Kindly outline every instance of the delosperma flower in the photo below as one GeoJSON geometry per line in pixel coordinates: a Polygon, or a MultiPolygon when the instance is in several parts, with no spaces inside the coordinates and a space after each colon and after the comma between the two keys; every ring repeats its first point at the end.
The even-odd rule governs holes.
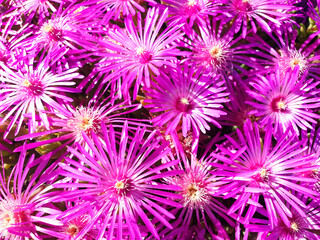
{"type": "Polygon", "coordinates": [[[320,230],[320,43],[319,0],[1,0],[0,5],[0,159],[0,236],[0,240],[211,240],[320,240],[320,230]]]}
{"type": "MultiPolygon", "coordinates": [[[[42,145],[58,142],[64,142],[58,149],[55,149],[55,153],[66,146],[78,143],[87,148],[87,144],[83,137],[83,131],[90,138],[92,138],[92,134],[95,134],[101,138],[103,134],[101,130],[101,122],[107,125],[111,124],[116,128],[122,127],[126,120],[130,128],[135,130],[137,126],[143,126],[147,125],[144,121],[140,121],[133,119],[125,118],[124,116],[141,108],[141,104],[134,104],[130,105],[126,102],[120,102],[114,105],[110,100],[110,98],[107,98],[99,104],[90,102],[88,105],[82,105],[75,108],[71,105],[65,105],[66,112],[55,111],[48,117],[51,129],[37,132],[21,136],[16,138],[16,141],[19,141],[34,138],[40,138],[44,136],[48,136],[52,135],[55,137],[37,141],[36,142],[27,144],[23,146],[26,150],[38,147],[42,145]],[[58,134],[58,137],[53,135],[58,134]]],[[[18,147],[15,151],[20,151],[23,147],[18,147]]]]}
{"type": "Polygon", "coordinates": [[[297,141],[296,134],[290,134],[289,128],[273,146],[272,143],[272,127],[270,123],[266,127],[266,132],[262,141],[257,123],[252,124],[248,119],[243,127],[243,134],[238,128],[236,140],[227,136],[228,140],[234,148],[228,149],[218,145],[222,154],[216,154],[216,156],[222,163],[210,163],[216,168],[215,175],[221,176],[221,180],[215,183],[220,186],[216,194],[220,194],[225,198],[234,198],[234,203],[229,209],[229,213],[237,213],[239,217],[243,215],[243,223],[247,224],[259,208],[263,208],[259,201],[260,197],[264,198],[266,215],[270,223],[271,228],[276,227],[279,223],[278,217],[288,226],[290,226],[290,218],[292,218],[293,210],[300,214],[301,217],[305,217],[304,211],[305,205],[292,192],[294,191],[311,198],[316,199],[320,194],[302,185],[302,183],[316,182],[314,179],[307,177],[297,177],[296,174],[305,170],[316,158],[312,155],[301,155],[307,148],[302,146],[306,140],[297,141]],[[285,205],[286,201],[292,207],[292,211],[285,205]],[[248,210],[244,210],[248,203],[248,210]]]}
{"type": "Polygon", "coordinates": [[[320,50],[320,41],[317,37],[317,34],[312,34],[301,44],[297,44],[298,41],[297,36],[298,32],[295,30],[290,33],[286,31],[281,35],[270,35],[272,40],[271,44],[266,43],[262,38],[256,37],[256,41],[260,42],[259,49],[264,51],[259,53],[261,57],[265,58],[266,60],[259,61],[265,66],[265,69],[257,69],[260,73],[261,71],[268,72],[272,71],[274,66],[278,65],[280,71],[283,76],[289,69],[293,70],[297,66],[299,66],[299,76],[305,74],[307,78],[313,78],[318,82],[320,79],[320,72],[319,74],[320,60],[319,62],[320,56],[319,52],[320,50]],[[276,43],[276,47],[272,47],[271,45],[275,45],[276,43]]]}
{"type": "Polygon", "coordinates": [[[169,0],[164,0],[163,2],[169,9],[169,13],[171,16],[168,21],[174,21],[178,20],[179,23],[183,23],[191,27],[195,24],[200,25],[206,26],[206,21],[209,20],[209,15],[216,15],[218,11],[218,6],[223,4],[221,0],[217,1],[201,0],[183,0],[179,1],[169,0]]]}
{"type": "MultiPolygon", "coordinates": [[[[65,209],[64,211],[56,211],[51,213],[50,217],[59,221],[60,225],[53,228],[46,228],[46,234],[56,239],[63,240],[75,240],[79,239],[78,235],[82,234],[83,230],[90,222],[92,218],[94,218],[95,213],[88,203],[86,206],[83,201],[75,201],[73,202],[66,202],[62,203],[65,209]]],[[[92,226],[91,230],[87,231],[82,239],[89,240],[96,240],[98,231],[97,230],[97,226],[92,226]]]]}
{"type": "Polygon", "coordinates": [[[62,0],[15,0],[11,0],[11,4],[16,8],[15,11],[17,15],[23,14],[27,15],[29,20],[31,21],[33,17],[37,14],[41,15],[42,17],[49,16],[50,12],[56,12],[57,10],[56,6],[65,2],[67,1],[62,0]]]}
{"type": "MultiPolygon", "coordinates": [[[[218,188],[214,183],[217,179],[210,172],[211,169],[210,162],[213,158],[205,154],[203,156],[197,156],[200,158],[198,159],[192,155],[190,159],[186,159],[182,168],[185,169],[183,174],[176,177],[172,177],[169,181],[181,187],[181,190],[177,192],[182,198],[178,201],[183,205],[183,209],[173,209],[172,212],[176,217],[176,219],[172,220],[173,231],[166,228],[161,232],[163,239],[188,239],[190,232],[189,233],[190,228],[200,225],[204,225],[199,230],[201,233],[201,229],[205,229],[206,234],[208,234],[213,238],[220,237],[224,239],[229,239],[229,237],[222,226],[217,216],[221,217],[232,226],[234,226],[234,224],[227,214],[227,209],[218,199],[213,196],[218,188]]],[[[206,152],[211,148],[212,144],[208,144],[208,148],[206,152]]]]}
{"type": "Polygon", "coordinates": [[[185,65],[181,65],[176,68],[169,68],[167,75],[165,72],[156,78],[157,83],[152,83],[152,88],[145,88],[145,93],[148,98],[144,101],[146,108],[150,109],[150,113],[157,115],[152,120],[153,124],[157,126],[167,126],[166,134],[176,131],[180,120],[182,123],[182,130],[183,136],[186,136],[188,131],[193,130],[199,137],[200,131],[203,133],[210,129],[209,122],[218,127],[221,127],[217,120],[220,116],[226,114],[221,110],[222,104],[229,101],[225,98],[228,94],[225,90],[224,83],[218,75],[212,76],[203,74],[202,69],[197,70],[193,67],[185,65]]]}
{"type": "Polygon", "coordinates": [[[99,221],[100,227],[97,239],[104,237],[108,239],[122,239],[125,234],[129,234],[130,239],[142,239],[139,225],[143,224],[154,238],[160,239],[156,229],[152,222],[153,220],[157,220],[169,228],[172,228],[168,220],[174,218],[172,214],[162,207],[162,203],[173,207],[178,205],[173,200],[180,197],[170,191],[179,191],[181,187],[171,184],[167,184],[161,180],[164,177],[174,176],[183,172],[179,170],[173,170],[169,171],[168,168],[175,166],[180,160],[173,160],[165,164],[159,164],[162,158],[166,156],[170,150],[167,143],[164,143],[153,131],[145,140],[146,128],[138,129],[131,140],[128,139],[128,124],[124,125],[122,130],[120,143],[116,142],[115,132],[112,126],[107,128],[102,122],[101,126],[103,133],[103,142],[93,133],[93,142],[84,133],[84,137],[90,147],[91,156],[81,145],[77,144],[77,148],[69,148],[69,151],[80,161],[84,163],[82,166],[76,159],[66,158],[66,162],[59,164],[62,169],[58,172],[63,176],[76,180],[69,183],[60,183],[53,186],[59,188],[66,188],[71,190],[60,195],[57,199],[64,199],[69,200],[81,198],[84,201],[88,201],[99,208],[95,216],[85,228],[79,238],[83,237],[86,231],[89,231],[91,226],[99,221]]]}
{"type": "Polygon", "coordinates": [[[3,170],[0,176],[0,181],[1,185],[0,194],[0,234],[2,239],[9,240],[32,239],[41,239],[41,235],[45,234],[45,229],[39,226],[48,225],[52,227],[56,227],[59,226],[59,222],[49,217],[47,213],[52,213],[56,212],[54,208],[50,207],[47,203],[46,198],[47,193],[52,190],[52,186],[46,186],[45,182],[54,176],[50,171],[43,171],[50,157],[48,155],[41,164],[31,171],[30,165],[35,161],[34,155],[26,159],[26,153],[24,150],[21,154],[17,163],[10,174],[7,179],[3,170]],[[27,184],[27,174],[31,175],[31,176],[27,184]]]}
{"type": "Polygon", "coordinates": [[[73,100],[65,95],[66,92],[78,92],[76,88],[67,87],[75,84],[74,79],[77,78],[81,78],[81,74],[77,73],[78,68],[67,69],[59,73],[55,73],[51,66],[67,51],[63,49],[59,49],[46,56],[42,57],[35,67],[34,62],[32,58],[29,63],[25,63],[24,68],[18,70],[9,68],[0,62],[1,69],[0,70],[0,78],[2,82],[0,85],[0,103],[1,105],[0,112],[6,114],[2,121],[2,123],[10,118],[11,121],[5,133],[5,137],[9,133],[15,123],[17,123],[16,134],[18,133],[20,128],[27,113],[31,115],[29,123],[29,128],[30,132],[34,132],[36,125],[36,114],[39,114],[41,121],[48,130],[49,127],[48,117],[45,112],[49,109],[51,110],[56,109],[62,112],[67,112],[55,99],[72,102],[73,100]]]}
{"type": "Polygon", "coordinates": [[[313,83],[313,80],[306,80],[304,75],[299,79],[299,66],[296,66],[293,70],[289,69],[284,76],[281,73],[279,67],[275,68],[275,72],[270,74],[266,77],[260,77],[250,83],[254,90],[247,91],[254,101],[248,101],[246,102],[254,108],[250,113],[260,118],[259,123],[265,127],[270,120],[274,126],[273,130],[276,137],[285,132],[288,127],[292,125],[295,132],[299,135],[299,129],[305,130],[308,128],[312,128],[311,124],[315,124],[319,115],[311,111],[320,107],[319,99],[310,92],[320,83],[318,82],[313,83]]]}
{"type": "Polygon", "coordinates": [[[241,36],[235,37],[235,27],[226,28],[227,23],[225,19],[218,21],[212,21],[203,26],[199,26],[199,31],[193,31],[183,39],[185,43],[184,47],[191,50],[192,54],[188,55],[185,60],[191,64],[196,64],[196,66],[204,69],[210,74],[221,74],[227,81],[229,74],[237,71],[244,72],[246,68],[259,69],[263,66],[256,60],[259,56],[254,48],[260,45],[253,39],[248,37],[245,41],[241,36]]]}
{"type": "Polygon", "coordinates": [[[43,49],[50,50],[58,47],[62,47],[76,51],[77,50],[81,53],[83,49],[88,50],[94,50],[95,46],[92,35],[90,33],[95,30],[95,27],[90,22],[94,16],[90,10],[81,8],[83,3],[71,5],[66,8],[60,7],[51,18],[40,18],[37,25],[33,25],[33,34],[22,42],[20,44],[21,46],[37,53],[43,49]]]}
{"type": "Polygon", "coordinates": [[[285,224],[280,218],[279,220],[279,224],[272,229],[270,229],[270,225],[268,225],[268,221],[260,219],[255,219],[256,223],[246,225],[248,230],[254,232],[259,232],[260,239],[272,240],[276,240],[280,239],[289,240],[304,239],[317,240],[319,239],[320,221],[320,211],[319,202],[316,200],[310,200],[307,196],[299,194],[295,192],[293,193],[306,207],[302,209],[306,216],[302,216],[288,204],[285,205],[291,210],[292,215],[289,219],[289,224],[285,224]]]}
{"type": "Polygon", "coordinates": [[[123,78],[122,82],[118,88],[126,92],[134,85],[133,96],[133,100],[137,95],[141,84],[150,87],[151,77],[155,75],[159,75],[159,68],[162,66],[174,66],[172,61],[182,54],[174,42],[182,36],[180,29],[181,25],[174,23],[164,28],[164,22],[166,21],[168,14],[167,10],[160,14],[159,9],[153,8],[148,10],[145,20],[142,19],[140,13],[137,14],[137,26],[132,17],[125,18],[125,29],[116,28],[114,31],[109,31],[110,41],[106,41],[101,43],[108,51],[100,54],[105,58],[101,63],[100,71],[107,73],[114,71],[106,76],[103,82],[114,81],[123,78]],[[161,30],[162,27],[165,29],[161,30]]]}
{"type": "MultiPolygon", "coordinates": [[[[107,9],[114,19],[115,19],[119,18],[121,14],[121,16],[135,15],[137,11],[145,12],[145,8],[141,5],[140,5],[139,1],[131,0],[125,0],[127,1],[119,0],[103,0],[98,2],[96,7],[102,11],[106,11],[107,9]]],[[[152,6],[157,4],[156,1],[152,0],[144,0],[147,2],[152,6]]]]}
{"type": "Polygon", "coordinates": [[[225,4],[225,6],[221,7],[221,11],[229,13],[232,17],[234,22],[233,23],[236,27],[236,32],[238,32],[241,28],[242,32],[242,36],[245,38],[247,34],[247,29],[250,25],[256,34],[258,26],[262,28],[266,32],[271,32],[273,28],[280,28],[285,21],[294,22],[290,18],[295,15],[292,11],[299,9],[292,4],[288,4],[284,1],[264,0],[228,0],[225,4]]]}

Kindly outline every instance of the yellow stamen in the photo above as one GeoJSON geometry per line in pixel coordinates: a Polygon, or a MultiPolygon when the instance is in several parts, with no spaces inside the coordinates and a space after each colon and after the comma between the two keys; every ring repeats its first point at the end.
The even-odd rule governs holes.
{"type": "Polygon", "coordinates": [[[182,98],[181,97],[180,102],[185,105],[189,105],[190,104],[188,99],[186,98],[182,98]]]}

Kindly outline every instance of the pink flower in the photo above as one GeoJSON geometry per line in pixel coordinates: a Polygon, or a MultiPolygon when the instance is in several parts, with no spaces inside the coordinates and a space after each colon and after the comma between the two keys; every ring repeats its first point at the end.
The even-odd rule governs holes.
{"type": "Polygon", "coordinates": [[[41,121],[48,130],[49,128],[48,115],[47,117],[46,111],[56,109],[62,112],[67,112],[55,99],[72,102],[73,100],[65,95],[66,92],[78,92],[77,89],[69,87],[75,84],[74,79],[77,78],[81,78],[81,74],[77,73],[78,68],[67,69],[62,72],[56,73],[51,67],[58,59],[65,54],[66,50],[61,48],[42,58],[34,65],[35,59],[30,59],[30,63],[25,63],[24,68],[22,69],[12,69],[1,63],[0,64],[2,68],[0,71],[2,84],[0,84],[0,105],[1,103],[0,113],[5,113],[5,117],[2,119],[2,123],[10,118],[11,120],[10,124],[9,124],[4,136],[8,136],[7,135],[17,121],[18,126],[15,133],[17,134],[25,118],[25,114],[30,114],[29,128],[30,132],[34,132],[36,125],[36,114],[39,113],[41,121]]]}
{"type": "Polygon", "coordinates": [[[156,78],[156,83],[152,83],[152,88],[145,88],[145,93],[148,98],[144,101],[146,104],[146,108],[150,109],[150,113],[157,115],[152,120],[153,124],[157,126],[166,126],[166,133],[175,132],[180,121],[182,122],[182,131],[184,138],[189,130],[193,130],[199,137],[200,131],[203,133],[210,129],[209,123],[213,123],[216,127],[221,127],[217,120],[221,115],[225,115],[224,111],[220,110],[223,106],[222,103],[228,102],[227,95],[225,91],[224,83],[219,77],[219,75],[209,76],[202,73],[202,69],[196,70],[195,66],[189,67],[186,65],[177,66],[177,69],[169,68],[167,75],[165,72],[156,78]]]}
{"type": "Polygon", "coordinates": [[[180,187],[163,182],[162,178],[180,174],[180,170],[167,170],[177,164],[180,160],[173,160],[164,164],[158,164],[169,152],[168,144],[162,142],[161,138],[157,138],[154,130],[145,140],[146,129],[138,129],[129,141],[128,124],[123,125],[120,142],[115,142],[116,136],[112,126],[107,127],[102,123],[103,141],[93,134],[93,141],[83,134],[90,148],[90,153],[77,143],[77,148],[69,148],[70,153],[75,157],[66,159],[66,163],[60,163],[61,168],[58,173],[75,181],[56,184],[55,187],[60,188],[70,189],[54,199],[59,201],[64,200],[80,199],[97,208],[97,212],[94,217],[78,237],[81,238],[96,223],[101,223],[97,239],[104,237],[108,239],[122,239],[126,234],[132,239],[141,239],[142,233],[141,225],[146,227],[154,238],[160,239],[154,222],[158,221],[168,227],[172,228],[167,220],[175,217],[161,205],[165,204],[171,206],[180,206],[172,200],[179,197],[170,191],[180,190],[180,187]]]}
{"type": "Polygon", "coordinates": [[[141,84],[150,87],[152,75],[160,75],[159,68],[163,66],[174,66],[173,61],[182,53],[176,46],[175,41],[179,39],[182,35],[180,31],[181,25],[173,23],[161,30],[167,18],[168,14],[167,10],[160,14],[158,9],[153,8],[148,10],[145,20],[141,20],[141,14],[137,13],[137,25],[131,16],[125,19],[125,29],[117,28],[109,32],[109,40],[101,43],[108,50],[104,53],[100,54],[105,58],[100,64],[100,71],[106,73],[113,72],[105,77],[103,84],[110,81],[119,82],[118,89],[118,94],[124,95],[125,98],[136,98],[139,88],[141,84]],[[129,90],[134,84],[133,96],[129,96],[129,90]]]}
{"type": "Polygon", "coordinates": [[[303,210],[305,206],[294,193],[296,192],[315,200],[320,194],[303,185],[304,184],[316,181],[308,177],[297,177],[297,173],[301,172],[309,168],[309,164],[315,161],[314,155],[301,155],[306,149],[303,145],[305,140],[298,141],[295,134],[290,134],[290,128],[273,144],[272,134],[273,130],[271,124],[267,125],[265,134],[263,140],[259,129],[257,123],[252,124],[248,119],[243,127],[243,133],[237,128],[237,139],[227,136],[228,140],[232,147],[228,149],[222,146],[218,145],[221,153],[213,155],[222,163],[210,163],[216,168],[215,175],[222,178],[215,183],[220,186],[215,196],[221,195],[224,199],[234,198],[234,201],[228,212],[230,214],[237,212],[238,218],[243,224],[248,224],[256,212],[264,212],[270,223],[271,228],[278,226],[280,218],[287,226],[290,226],[290,219],[293,215],[293,210],[297,212],[303,218],[306,214],[303,210]],[[260,201],[261,196],[265,200],[262,206],[260,201]],[[291,206],[291,211],[288,206],[291,206]]]}
{"type": "Polygon", "coordinates": [[[297,65],[293,71],[288,70],[283,77],[278,66],[275,70],[275,73],[272,73],[266,77],[259,77],[250,83],[254,90],[247,91],[254,101],[247,101],[248,104],[254,107],[251,113],[260,118],[259,123],[265,127],[270,120],[273,125],[274,136],[279,137],[292,125],[294,131],[299,135],[299,129],[305,130],[308,128],[312,128],[311,124],[315,124],[319,115],[311,111],[314,109],[319,108],[320,104],[319,99],[310,93],[320,82],[313,83],[313,79],[306,80],[304,74],[299,80],[299,68],[297,65]]]}

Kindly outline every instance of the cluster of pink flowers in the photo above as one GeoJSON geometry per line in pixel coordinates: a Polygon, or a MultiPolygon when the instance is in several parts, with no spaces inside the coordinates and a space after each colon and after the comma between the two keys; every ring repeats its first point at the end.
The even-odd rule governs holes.
{"type": "Polygon", "coordinates": [[[320,236],[320,0],[50,0],[3,0],[0,5],[0,141],[1,158],[0,181],[0,239],[7,240],[133,240],[138,239],[193,240],[318,240],[320,236]]]}

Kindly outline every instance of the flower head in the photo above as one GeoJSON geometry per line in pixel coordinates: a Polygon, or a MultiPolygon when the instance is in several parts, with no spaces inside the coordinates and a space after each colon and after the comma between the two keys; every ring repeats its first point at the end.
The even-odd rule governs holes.
{"type": "Polygon", "coordinates": [[[223,87],[223,83],[217,75],[213,76],[203,75],[201,70],[195,71],[193,67],[183,66],[177,66],[177,69],[169,69],[169,74],[163,74],[156,78],[157,83],[153,83],[151,88],[145,88],[147,98],[144,102],[146,103],[146,108],[149,108],[151,113],[157,116],[152,120],[155,126],[167,126],[166,134],[176,131],[180,121],[182,121],[182,130],[183,136],[186,136],[188,131],[193,130],[198,136],[200,131],[204,133],[210,129],[209,123],[212,123],[220,128],[220,124],[215,120],[225,113],[219,109],[222,108],[222,103],[227,102],[226,96],[229,94],[225,92],[225,87],[223,87]]]}
{"type": "MultiPolygon", "coordinates": [[[[103,139],[102,141],[93,134],[93,142],[83,133],[92,153],[92,157],[81,145],[77,144],[77,149],[69,148],[70,152],[85,165],[79,165],[77,161],[67,157],[67,164],[60,164],[61,167],[60,174],[78,181],[67,183],[56,184],[55,187],[70,188],[70,191],[58,197],[68,200],[80,198],[83,201],[93,203],[98,210],[94,217],[86,227],[86,230],[90,230],[90,226],[96,223],[101,223],[101,227],[97,238],[104,236],[111,240],[115,234],[119,240],[128,232],[132,239],[141,238],[141,231],[138,224],[141,221],[150,232],[153,237],[159,239],[157,231],[150,218],[158,221],[170,228],[172,228],[167,219],[174,218],[172,214],[162,207],[162,204],[178,206],[170,199],[179,197],[167,190],[180,190],[178,186],[167,184],[160,180],[165,176],[172,176],[182,172],[177,170],[168,171],[168,168],[177,164],[179,160],[173,160],[169,163],[157,165],[161,159],[167,155],[170,150],[167,143],[163,143],[156,135],[153,131],[146,140],[142,140],[147,130],[143,129],[138,129],[133,137],[129,141],[128,130],[128,126],[126,123],[122,130],[120,144],[116,143],[115,138],[115,132],[112,126],[107,128],[102,123],[103,139]],[[109,227],[105,231],[107,224],[109,227]]],[[[85,230],[78,238],[84,236],[85,230]]]]}
{"type": "Polygon", "coordinates": [[[55,212],[54,208],[47,204],[46,197],[48,191],[52,190],[52,186],[47,186],[44,184],[54,176],[53,173],[50,177],[52,167],[44,170],[50,156],[47,156],[42,163],[31,170],[30,166],[34,163],[35,159],[34,155],[27,160],[25,151],[20,154],[19,159],[12,172],[6,180],[5,171],[0,176],[1,187],[0,192],[0,235],[6,239],[15,240],[22,239],[22,237],[37,239],[46,232],[45,229],[39,226],[48,226],[55,227],[59,226],[59,222],[54,219],[50,218],[49,213],[55,212]],[[27,176],[31,176],[28,182],[27,184],[27,176]]]}
{"type": "Polygon", "coordinates": [[[167,180],[182,188],[181,190],[176,192],[182,197],[179,201],[183,207],[182,209],[172,209],[172,213],[176,216],[176,219],[171,220],[174,230],[164,229],[161,232],[164,239],[187,239],[193,232],[197,232],[200,234],[207,234],[214,238],[218,236],[228,240],[229,237],[222,226],[218,217],[222,218],[233,227],[234,224],[227,214],[227,208],[214,196],[219,187],[215,183],[217,180],[214,174],[211,173],[212,168],[209,163],[214,160],[210,154],[211,149],[213,145],[217,140],[219,136],[217,135],[207,146],[203,154],[193,155],[185,158],[179,168],[184,169],[184,173],[170,178],[167,180]]]}
{"type": "Polygon", "coordinates": [[[226,22],[224,21],[212,20],[210,23],[199,27],[199,33],[194,31],[185,38],[186,47],[193,51],[191,55],[187,56],[186,60],[191,64],[195,63],[197,66],[202,68],[212,74],[220,74],[227,79],[230,72],[235,70],[244,71],[243,64],[251,68],[256,69],[261,67],[256,58],[257,53],[253,48],[258,44],[249,37],[245,40],[240,37],[235,37],[235,28],[233,27],[226,29],[226,22]]]}
{"type": "Polygon", "coordinates": [[[49,128],[48,118],[45,108],[52,110],[56,109],[62,112],[67,112],[67,110],[57,103],[55,99],[72,102],[73,100],[65,95],[66,92],[78,92],[78,90],[68,87],[61,87],[61,85],[70,86],[74,85],[73,79],[81,77],[76,68],[64,70],[63,72],[57,73],[51,67],[66,51],[60,48],[59,50],[40,59],[36,66],[33,65],[33,61],[26,63],[23,69],[19,70],[12,69],[0,63],[3,69],[0,69],[2,83],[0,86],[0,97],[1,107],[0,112],[6,114],[2,121],[3,122],[10,118],[12,118],[7,130],[5,136],[9,133],[15,123],[18,122],[18,126],[16,129],[16,134],[18,133],[26,114],[30,114],[29,128],[30,132],[34,132],[36,125],[36,113],[39,113],[41,121],[48,130],[49,128]]]}
{"type": "Polygon", "coordinates": [[[111,81],[115,79],[123,78],[122,82],[119,87],[123,95],[128,99],[128,91],[135,80],[134,86],[133,99],[135,99],[141,84],[145,85],[149,87],[151,80],[151,76],[158,75],[160,66],[175,66],[171,61],[176,59],[182,53],[176,47],[175,41],[179,39],[182,35],[179,29],[181,25],[174,23],[169,25],[160,31],[164,24],[168,15],[167,9],[161,15],[158,9],[153,8],[148,10],[145,22],[141,18],[141,14],[138,13],[138,26],[137,28],[132,17],[125,18],[125,23],[126,29],[121,29],[117,28],[113,31],[109,32],[110,41],[102,43],[108,50],[105,54],[101,54],[106,58],[101,62],[100,71],[109,73],[112,69],[113,72],[104,78],[104,82],[111,81]]]}
{"type": "Polygon", "coordinates": [[[293,70],[297,65],[299,68],[299,77],[302,77],[304,74],[308,79],[313,77],[316,81],[320,81],[320,75],[318,70],[320,65],[319,45],[320,41],[317,37],[317,34],[311,34],[302,44],[298,43],[298,34],[297,30],[290,32],[285,32],[281,35],[269,34],[273,41],[269,44],[259,37],[255,37],[256,41],[262,43],[257,46],[266,54],[261,53],[261,56],[266,59],[261,63],[264,65],[264,69],[256,69],[260,72],[263,71],[269,73],[277,65],[280,71],[281,75],[285,75],[288,70],[293,70]]]}
{"type": "Polygon", "coordinates": [[[273,28],[279,28],[283,26],[284,22],[288,22],[292,23],[295,21],[290,21],[290,18],[295,15],[293,11],[298,9],[292,4],[288,4],[284,1],[262,0],[228,0],[225,5],[226,6],[221,7],[221,11],[228,12],[232,16],[234,23],[232,24],[236,25],[236,33],[242,28],[242,36],[245,38],[247,34],[247,26],[249,21],[255,34],[257,31],[257,25],[267,32],[271,32],[273,28]]]}
{"type": "MultiPolygon", "coordinates": [[[[76,108],[69,104],[65,105],[66,111],[63,112],[59,111],[55,111],[48,114],[48,118],[51,125],[49,130],[40,131],[30,134],[23,135],[16,138],[16,141],[27,140],[25,139],[36,138],[39,140],[25,145],[24,148],[28,150],[33,148],[37,148],[49,144],[60,142],[63,142],[59,147],[53,150],[52,154],[54,154],[67,146],[71,146],[78,143],[87,148],[88,147],[84,138],[83,137],[83,132],[90,138],[92,138],[92,133],[102,138],[103,134],[101,128],[101,122],[107,125],[111,124],[115,127],[123,127],[124,122],[127,121],[130,129],[136,129],[136,127],[145,125],[142,121],[138,121],[135,119],[123,118],[122,116],[137,110],[141,107],[141,104],[136,104],[128,105],[127,102],[120,102],[116,104],[112,104],[109,97],[100,103],[90,102],[86,105],[81,105],[76,108]]],[[[14,151],[20,151],[23,147],[19,147],[14,151]]]]}
{"type": "MultiPolygon", "coordinates": [[[[259,121],[263,127],[270,121],[273,123],[275,136],[284,133],[289,126],[292,125],[295,132],[299,135],[299,128],[303,129],[312,128],[311,123],[316,123],[315,119],[320,117],[311,110],[320,106],[318,99],[308,91],[314,91],[307,86],[311,84],[312,80],[305,81],[305,75],[299,80],[299,68],[297,65],[293,71],[289,70],[285,73],[285,76],[281,75],[279,68],[276,68],[276,72],[266,77],[261,77],[250,83],[255,90],[248,91],[249,95],[256,101],[248,101],[247,103],[254,107],[251,113],[258,117],[262,117],[259,121]]],[[[314,86],[319,85],[318,81],[314,86]]]]}
{"type": "Polygon", "coordinates": [[[251,122],[247,120],[243,129],[243,134],[238,128],[237,133],[237,140],[227,137],[233,148],[228,149],[218,145],[222,153],[214,155],[223,163],[211,163],[216,169],[215,176],[221,176],[221,185],[218,191],[225,198],[233,197],[235,201],[229,210],[229,214],[238,211],[238,217],[245,215],[242,220],[244,224],[248,223],[256,211],[261,212],[265,212],[272,228],[279,224],[278,216],[288,226],[290,226],[290,219],[294,215],[285,204],[286,203],[294,209],[301,217],[305,217],[304,209],[306,205],[298,199],[293,192],[315,199],[319,194],[307,187],[303,186],[304,183],[314,182],[316,181],[308,177],[297,177],[296,174],[309,168],[308,164],[312,163],[316,158],[312,155],[301,155],[307,148],[302,146],[306,140],[297,141],[296,135],[290,133],[289,128],[273,146],[272,141],[272,128],[271,124],[267,125],[265,134],[262,140],[258,126],[255,122],[253,127],[251,122]],[[259,202],[260,195],[264,198],[265,206],[261,205],[259,202]],[[250,205],[246,211],[244,207],[248,204],[250,205]],[[265,207],[267,210],[258,210],[265,207]]]}

